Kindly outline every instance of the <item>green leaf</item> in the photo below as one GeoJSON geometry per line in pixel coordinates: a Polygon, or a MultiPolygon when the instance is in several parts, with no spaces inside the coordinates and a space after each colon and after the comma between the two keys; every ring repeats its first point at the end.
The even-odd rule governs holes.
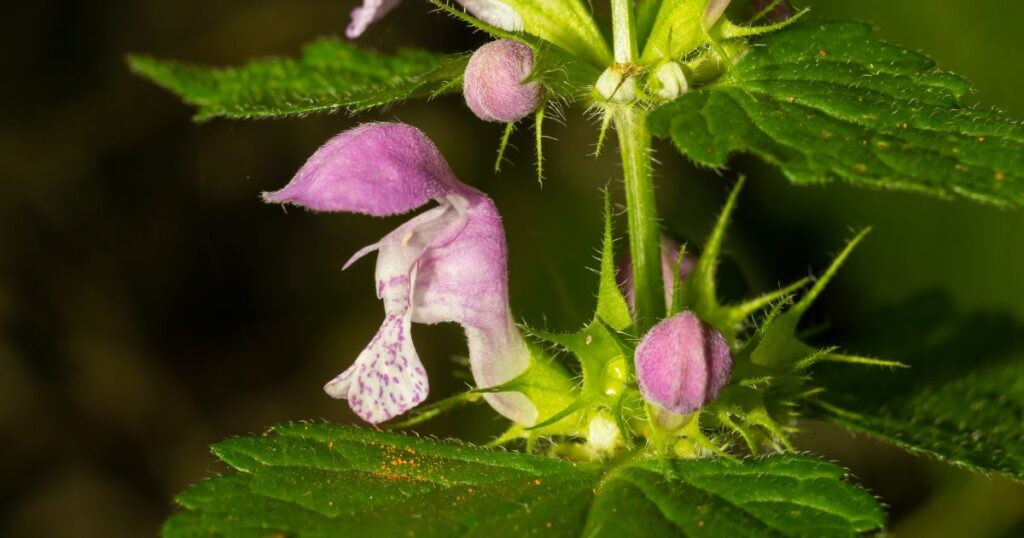
{"type": "Polygon", "coordinates": [[[855,338],[856,345],[909,364],[909,369],[884,372],[843,365],[831,365],[816,371],[815,381],[824,385],[826,391],[817,404],[816,416],[895,444],[904,448],[978,471],[1002,473],[1024,482],[1024,325],[1009,316],[988,313],[964,314],[943,295],[921,296],[905,306],[888,309],[866,318],[862,332],[874,338],[855,338]]]}
{"type": "Polygon", "coordinates": [[[672,138],[678,149],[699,164],[712,167],[725,166],[731,153],[746,150],[782,167],[783,173],[795,184],[811,184],[837,179],[868,187],[917,191],[945,197],[957,196],[1010,207],[1024,203],[1024,128],[997,112],[966,107],[961,99],[971,88],[962,78],[937,70],[933,60],[872,38],[868,25],[838,22],[801,23],[762,39],[720,79],[698,91],[691,92],[653,112],[649,122],[653,134],[672,138]]]}
{"type": "Polygon", "coordinates": [[[627,458],[614,464],[579,463],[327,424],[295,424],[276,428],[268,435],[233,439],[214,446],[214,453],[237,471],[206,480],[176,498],[184,509],[167,521],[162,532],[166,538],[206,536],[419,536],[523,536],[527,535],[613,537],[646,536],[853,536],[882,527],[885,519],[881,509],[870,495],[843,480],[843,469],[808,456],[788,455],[738,463],[711,459],[671,461],[627,458]]]}
{"type": "Polygon", "coordinates": [[[231,118],[262,118],[300,115],[314,112],[361,111],[410,98],[429,97],[458,88],[469,55],[442,56],[419,50],[403,50],[394,55],[386,55],[356,48],[347,42],[334,39],[325,39],[307,46],[301,59],[275,58],[255,61],[241,67],[217,68],[160,60],[145,56],[132,56],[127,60],[134,71],[178,95],[186,102],[199,108],[195,119],[205,120],[221,116],[231,118]]]}

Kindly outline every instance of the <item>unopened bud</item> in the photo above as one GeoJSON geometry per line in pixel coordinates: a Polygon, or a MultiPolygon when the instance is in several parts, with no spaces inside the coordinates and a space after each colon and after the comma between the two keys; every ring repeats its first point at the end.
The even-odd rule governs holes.
{"type": "Polygon", "coordinates": [[[485,121],[514,122],[528,115],[536,109],[544,93],[544,87],[538,82],[524,83],[532,71],[534,63],[533,51],[529,46],[513,40],[498,40],[486,44],[475,51],[469,61],[465,71],[463,87],[466,103],[477,116],[485,121]]]}
{"type": "Polygon", "coordinates": [[[646,400],[676,414],[686,415],[695,412],[715,399],[728,380],[732,367],[732,357],[728,344],[722,334],[700,320],[691,312],[683,312],[660,322],[651,329],[636,348],[635,357],[636,374],[641,392],[646,400]]]}
{"type": "Polygon", "coordinates": [[[689,87],[685,72],[680,64],[674,61],[669,61],[656,68],[648,80],[648,84],[657,96],[666,100],[673,100],[677,98],[688,91],[689,87]]]}
{"type": "Polygon", "coordinates": [[[601,100],[608,102],[619,104],[629,103],[636,99],[636,85],[634,77],[626,73],[618,65],[613,65],[606,69],[600,76],[595,84],[595,91],[601,100]]]}

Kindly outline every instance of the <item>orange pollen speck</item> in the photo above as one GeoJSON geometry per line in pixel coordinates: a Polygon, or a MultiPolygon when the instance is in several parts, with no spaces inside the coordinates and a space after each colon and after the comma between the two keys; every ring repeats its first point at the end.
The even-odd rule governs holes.
{"type": "Polygon", "coordinates": [[[1005,173],[1001,171],[997,171],[995,175],[995,179],[998,181],[1001,181],[1005,179],[1005,173]]]}
{"type": "Polygon", "coordinates": [[[826,57],[828,54],[826,50],[822,49],[820,49],[819,52],[819,56],[824,57],[826,57]]]}
{"type": "Polygon", "coordinates": [[[539,486],[543,482],[539,479],[535,479],[534,482],[534,484],[539,486]]]}

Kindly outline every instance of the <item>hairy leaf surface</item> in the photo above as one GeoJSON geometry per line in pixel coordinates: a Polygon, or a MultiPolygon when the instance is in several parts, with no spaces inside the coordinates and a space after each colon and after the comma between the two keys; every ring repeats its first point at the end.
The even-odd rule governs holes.
{"type": "Polygon", "coordinates": [[[971,90],[969,84],[959,77],[938,70],[929,58],[872,38],[870,27],[859,23],[815,22],[798,24],[762,39],[720,79],[698,91],[691,92],[653,112],[649,123],[654,134],[671,138],[678,149],[696,162],[709,167],[724,167],[733,152],[747,151],[777,165],[793,183],[808,184],[837,179],[868,187],[917,191],[945,197],[961,196],[978,201],[1008,206],[1024,204],[1024,127],[997,112],[965,106],[961,98],[971,90]]]}
{"type": "Polygon", "coordinates": [[[327,424],[294,424],[276,428],[268,435],[222,441],[213,451],[236,471],[206,480],[178,497],[182,510],[166,522],[163,534],[168,537],[219,536],[523,536],[537,534],[548,536],[852,536],[881,527],[885,518],[874,498],[844,480],[843,469],[809,456],[789,455],[737,463],[720,460],[668,461],[633,459],[611,464],[585,464],[327,424]]]}
{"type": "Polygon", "coordinates": [[[1024,325],[1008,316],[989,313],[964,314],[942,295],[921,296],[907,305],[879,312],[865,323],[861,340],[874,333],[869,342],[860,344],[889,358],[898,359],[910,365],[910,369],[894,371],[867,370],[849,365],[831,365],[816,377],[828,389],[818,403],[817,416],[917,452],[978,471],[1002,473],[1024,482],[1024,325]]]}
{"type": "Polygon", "coordinates": [[[291,116],[315,112],[360,111],[415,97],[427,97],[459,88],[459,83],[469,55],[444,56],[417,50],[403,50],[392,56],[356,48],[343,40],[325,39],[307,46],[301,59],[275,58],[254,61],[241,67],[217,68],[160,60],[144,56],[131,56],[128,61],[134,71],[178,95],[186,102],[198,107],[196,120],[204,120],[220,116],[240,119],[291,116]]]}

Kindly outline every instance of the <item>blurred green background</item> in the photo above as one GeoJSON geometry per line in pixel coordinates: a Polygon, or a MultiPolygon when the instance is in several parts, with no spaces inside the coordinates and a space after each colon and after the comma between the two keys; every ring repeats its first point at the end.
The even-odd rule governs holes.
{"type": "MultiPolygon", "coordinates": [[[[171,496],[217,468],[205,447],[211,442],[293,419],[354,420],[345,404],[322,394],[321,384],[346,367],[373,334],[382,315],[372,287],[372,263],[363,261],[343,274],[339,267],[354,250],[379,238],[399,221],[347,215],[315,215],[261,204],[258,193],[282,186],[321,142],[361,120],[398,119],[419,126],[434,138],[460,177],[492,194],[505,218],[511,254],[512,300],[517,316],[555,329],[581,324],[592,308],[600,216],[599,187],[620,177],[612,152],[599,159],[589,158],[596,128],[575,109],[547,126],[547,181],[541,188],[533,176],[530,129],[519,129],[509,156],[514,164],[497,176],[490,171],[501,126],[481,124],[456,96],[351,118],[339,116],[255,122],[191,123],[191,111],[165,92],[128,74],[122,56],[133,51],[208,63],[237,63],[254,56],[296,53],[305,41],[342,32],[353,0],[109,0],[102,2],[20,2],[7,7],[3,25],[4,110],[0,146],[4,173],[0,205],[0,536],[150,536],[173,508],[171,496]]],[[[777,173],[743,156],[721,174],[695,170],[665,144],[658,147],[660,208],[667,229],[679,237],[703,238],[738,171],[752,176],[728,242],[733,268],[754,290],[768,289],[822,268],[855,228],[871,225],[876,229],[843,270],[814,315],[836,335],[851,334],[871,311],[933,289],[945,292],[966,309],[1010,312],[1024,322],[1024,213],[834,185],[809,188],[790,187],[777,173]]],[[[843,463],[891,507],[893,529],[898,536],[1024,536],[1024,489],[1003,479],[972,476],[812,422],[803,445],[843,463]]],[[[886,39],[930,53],[942,66],[967,76],[981,92],[978,101],[1024,119],[1024,58],[1019,56],[1024,3],[1001,0],[817,0],[814,15],[872,20],[886,39]]],[[[412,0],[361,40],[368,47],[420,46],[452,52],[472,49],[485,39],[412,0]]],[[[419,351],[431,373],[435,398],[464,386],[447,372],[465,346],[456,327],[416,327],[419,351]]],[[[433,424],[423,431],[480,440],[501,427],[494,415],[480,409],[433,424]]]]}

